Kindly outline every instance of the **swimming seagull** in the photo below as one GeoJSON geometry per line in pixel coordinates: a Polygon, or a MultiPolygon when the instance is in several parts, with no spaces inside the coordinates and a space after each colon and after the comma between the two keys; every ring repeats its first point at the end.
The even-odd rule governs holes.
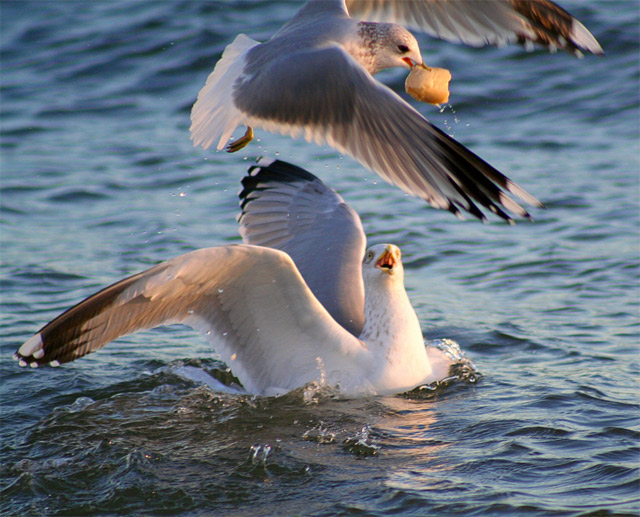
{"type": "Polygon", "coordinates": [[[507,1],[467,2],[436,0],[386,2],[330,0],[311,0],[287,23],[266,42],[260,43],[240,33],[227,47],[200,92],[191,112],[191,137],[195,146],[225,148],[237,125],[247,125],[247,134],[227,147],[232,151],[242,148],[252,137],[252,126],[328,145],[351,156],[389,182],[439,208],[448,210],[461,217],[461,209],[485,221],[477,202],[511,223],[514,219],[503,210],[530,219],[529,213],[505,193],[511,193],[532,206],[542,206],[539,201],[483,160],[432,124],[390,89],[371,77],[381,70],[392,67],[411,68],[424,65],[415,37],[401,26],[389,23],[362,22],[350,17],[347,9],[373,16],[394,12],[402,19],[443,37],[476,44],[517,40],[546,42],[569,49],[573,48],[596,52],[601,49],[593,37],[577,20],[563,18],[554,3],[543,1],[526,7],[527,2],[507,1]]]}
{"type": "MultiPolygon", "coordinates": [[[[404,272],[399,248],[391,244],[376,244],[362,254],[363,235],[353,241],[340,238],[341,228],[328,235],[323,232],[334,224],[349,226],[356,235],[362,230],[358,216],[336,194],[313,177],[303,176],[289,192],[278,196],[276,190],[287,191],[286,184],[277,185],[276,176],[286,181],[296,169],[282,162],[262,162],[257,169],[266,171],[264,175],[256,174],[245,182],[241,223],[246,240],[280,232],[282,245],[288,239],[294,248],[318,237],[326,241],[314,243],[314,261],[310,250],[300,258],[311,284],[327,280],[351,285],[362,304],[351,310],[359,322],[344,326],[333,317],[346,300],[335,299],[325,307],[310,289],[290,255],[277,249],[247,244],[213,247],[187,253],[113,284],[60,315],[22,345],[14,356],[21,366],[59,365],[97,350],[118,337],[139,330],[174,323],[184,323],[203,333],[248,392],[263,395],[278,395],[313,382],[339,387],[342,396],[381,395],[398,393],[446,378],[453,360],[437,348],[425,347],[420,325],[404,287],[404,272]],[[261,201],[261,191],[272,201],[304,200],[293,207],[290,217],[300,222],[285,229],[261,201]],[[308,210],[328,213],[318,228],[307,228],[314,221],[308,210]],[[335,280],[323,264],[336,264],[335,280]],[[262,215],[267,232],[256,231],[262,215]]],[[[350,318],[348,311],[337,318],[350,318]]]]}

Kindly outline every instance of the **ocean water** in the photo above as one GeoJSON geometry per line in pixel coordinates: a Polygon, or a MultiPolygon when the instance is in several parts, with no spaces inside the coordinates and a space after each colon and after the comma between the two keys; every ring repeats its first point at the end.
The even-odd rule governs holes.
{"type": "MultiPolygon", "coordinates": [[[[388,515],[637,515],[640,511],[639,441],[640,285],[640,6],[635,0],[565,0],[560,3],[585,23],[605,48],[606,57],[526,52],[516,47],[474,49],[418,36],[427,63],[452,70],[451,103],[443,108],[416,106],[431,120],[542,200],[547,209],[533,209],[534,223],[461,221],[406,195],[331,149],[263,132],[245,150],[232,155],[193,148],[188,133],[190,107],[225,46],[241,31],[260,41],[269,37],[299,6],[293,2],[110,1],[3,1],[0,5],[0,200],[1,315],[0,324],[0,514],[5,515],[159,514],[224,515],[388,515]],[[407,288],[427,339],[453,339],[480,372],[478,376],[401,396],[344,400],[325,390],[303,389],[280,398],[260,398],[220,392],[176,374],[187,365],[220,376],[226,372],[205,339],[185,327],[167,327],[122,338],[98,352],[57,369],[20,369],[11,356],[17,347],[58,313],[104,286],[167,258],[198,248],[240,241],[235,220],[241,178],[257,156],[276,156],[306,168],[339,191],[360,214],[371,242],[393,242],[403,249],[407,288]]],[[[392,71],[379,77],[403,95],[404,71],[392,71]]]]}

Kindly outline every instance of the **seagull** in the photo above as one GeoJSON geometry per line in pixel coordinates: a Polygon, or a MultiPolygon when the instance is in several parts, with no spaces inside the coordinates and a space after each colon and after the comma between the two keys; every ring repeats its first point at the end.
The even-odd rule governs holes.
{"type": "Polygon", "coordinates": [[[244,242],[272,239],[272,244],[291,250],[292,256],[281,249],[245,243],[200,249],[174,258],[111,285],[64,312],[25,342],[14,355],[21,366],[60,365],[98,350],[116,338],[143,329],[175,323],[186,324],[205,335],[248,393],[274,397],[311,383],[338,388],[343,397],[395,394],[447,378],[453,361],[440,349],[425,346],[419,321],[406,292],[400,248],[392,244],[376,244],[364,251],[365,238],[359,217],[338,195],[309,173],[283,161],[260,161],[244,181],[240,224],[244,242]],[[290,209],[287,227],[280,208],[290,209]],[[301,262],[299,269],[292,255],[301,262]]]}
{"type": "Polygon", "coordinates": [[[396,67],[408,69],[425,66],[415,37],[401,25],[358,20],[355,16],[396,19],[441,37],[475,45],[516,41],[545,44],[570,51],[602,53],[600,45],[584,26],[552,2],[544,1],[492,0],[477,2],[450,0],[377,1],[372,0],[311,0],[287,23],[266,42],[260,43],[241,33],[227,46],[192,107],[190,132],[194,145],[235,151],[246,145],[253,136],[253,127],[328,145],[348,155],[407,193],[425,199],[432,207],[448,210],[461,218],[463,210],[485,222],[486,217],[476,203],[514,224],[513,216],[531,219],[530,214],[507,194],[512,194],[531,206],[543,207],[538,200],[482,159],[432,124],[392,90],[374,79],[373,75],[387,68],[396,67]],[[238,125],[247,125],[246,135],[226,146],[238,125]]]}

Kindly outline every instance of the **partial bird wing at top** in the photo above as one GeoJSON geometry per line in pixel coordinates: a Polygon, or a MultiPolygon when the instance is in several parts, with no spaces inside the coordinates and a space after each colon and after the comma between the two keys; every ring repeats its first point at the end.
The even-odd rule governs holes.
{"type": "Polygon", "coordinates": [[[352,17],[369,21],[395,22],[405,26],[425,31],[432,36],[477,47],[489,44],[502,45],[509,43],[518,43],[526,45],[539,44],[554,49],[561,49],[579,56],[584,52],[603,55],[603,50],[597,40],[583,24],[555,3],[548,0],[345,0],[348,11],[352,17]]]}
{"type": "Polygon", "coordinates": [[[362,275],[362,265],[366,244],[366,239],[359,216],[336,191],[326,186],[322,181],[300,167],[279,160],[263,159],[250,169],[250,174],[242,179],[243,189],[240,193],[242,212],[239,216],[240,232],[245,243],[271,247],[284,251],[290,255],[308,286],[336,321],[356,336],[360,335],[364,321],[364,289],[362,275]]]}
{"type": "Polygon", "coordinates": [[[216,350],[249,392],[263,394],[275,389],[286,391],[320,378],[317,361],[318,355],[330,360],[334,357],[356,356],[364,349],[359,340],[336,323],[308,289],[292,261],[284,252],[264,247],[236,245],[203,249],[182,255],[110,286],[73,307],[48,324],[18,349],[16,358],[32,366],[68,362],[99,349],[118,337],[135,331],[173,323],[184,323],[206,334],[216,350]]]}

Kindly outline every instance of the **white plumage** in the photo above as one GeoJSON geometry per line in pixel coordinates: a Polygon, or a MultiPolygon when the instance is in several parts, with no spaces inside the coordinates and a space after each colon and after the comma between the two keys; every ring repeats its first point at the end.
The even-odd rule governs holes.
{"type": "Polygon", "coordinates": [[[253,175],[246,177],[240,221],[245,240],[262,240],[268,235],[279,234],[278,246],[292,249],[306,275],[305,280],[290,255],[278,249],[248,244],[207,248],[182,255],[115,283],[76,305],[42,328],[19,348],[15,355],[22,366],[44,364],[59,365],[99,349],[120,336],[139,330],[174,323],[187,324],[205,335],[248,392],[264,395],[277,395],[314,382],[338,387],[344,396],[397,393],[448,377],[451,360],[439,349],[425,347],[419,322],[404,288],[404,275],[399,248],[390,244],[373,245],[362,258],[364,236],[358,216],[335,193],[310,174],[282,161],[262,161],[253,175]],[[314,214],[321,214],[318,232],[304,223],[284,228],[280,208],[287,205],[289,217],[311,223],[314,214]],[[326,308],[307,285],[320,286],[319,293],[328,300],[326,308]],[[321,266],[338,256],[334,271],[328,271],[321,266]],[[303,247],[308,232],[314,236],[315,245],[303,247]],[[344,228],[329,231],[334,224],[344,228]],[[350,324],[339,323],[346,317],[350,324]]]}
{"type": "MultiPolygon", "coordinates": [[[[327,144],[350,156],[409,194],[423,198],[434,207],[448,210],[459,216],[464,210],[481,219],[486,219],[476,203],[512,223],[513,219],[507,212],[527,218],[530,214],[506,193],[512,194],[532,206],[542,206],[539,201],[483,160],[433,125],[390,89],[371,77],[381,70],[391,67],[411,68],[423,62],[417,41],[405,28],[389,23],[362,22],[348,15],[401,20],[445,38],[476,44],[515,41],[537,42],[573,50],[602,51],[595,39],[577,20],[551,2],[543,1],[529,3],[504,0],[474,2],[451,0],[376,1],[364,0],[310,0],[294,17],[266,42],[259,43],[241,34],[227,48],[199,94],[191,113],[191,136],[195,145],[224,149],[237,125],[256,127],[323,145],[327,144]]],[[[243,146],[251,138],[242,138],[243,146]]]]}

